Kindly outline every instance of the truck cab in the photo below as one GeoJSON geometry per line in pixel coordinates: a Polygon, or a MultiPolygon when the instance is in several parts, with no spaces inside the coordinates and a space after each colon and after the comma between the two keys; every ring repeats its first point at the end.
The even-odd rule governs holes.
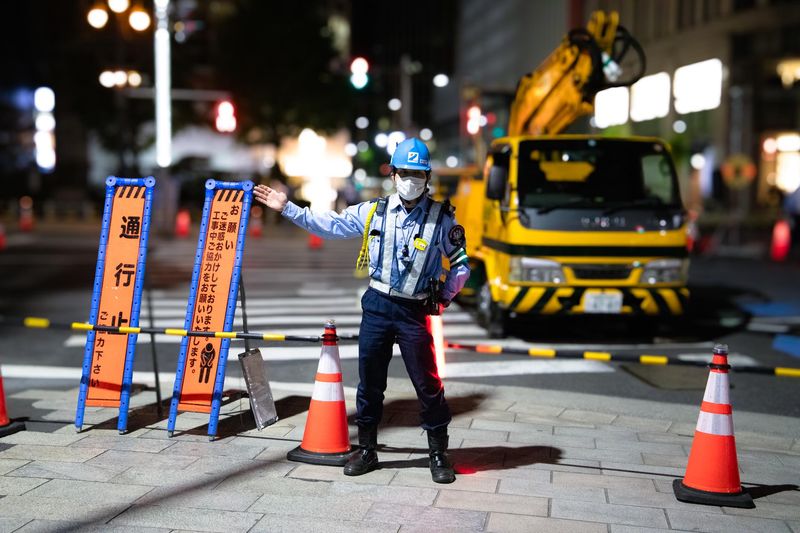
{"type": "Polygon", "coordinates": [[[584,135],[530,136],[501,137],[492,143],[482,175],[463,180],[453,202],[465,224],[474,276],[470,284],[476,297],[479,320],[492,337],[505,336],[508,321],[519,314],[558,315],[595,314],[645,316],[672,316],[684,313],[689,295],[686,286],[688,268],[685,213],[680,199],[677,176],[667,145],[655,138],[613,138],[584,135]]]}

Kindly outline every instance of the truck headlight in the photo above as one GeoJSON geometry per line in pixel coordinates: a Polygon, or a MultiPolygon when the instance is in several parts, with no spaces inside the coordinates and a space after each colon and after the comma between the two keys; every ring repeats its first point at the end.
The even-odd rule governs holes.
{"type": "Polygon", "coordinates": [[[663,259],[652,261],[646,264],[642,272],[641,281],[649,284],[668,283],[685,282],[687,278],[688,262],[677,259],[663,259]]]}
{"type": "Polygon", "coordinates": [[[511,257],[510,267],[509,281],[516,282],[532,282],[553,283],[557,284],[564,283],[565,278],[564,273],[560,264],[556,262],[547,260],[523,257],[511,257]]]}

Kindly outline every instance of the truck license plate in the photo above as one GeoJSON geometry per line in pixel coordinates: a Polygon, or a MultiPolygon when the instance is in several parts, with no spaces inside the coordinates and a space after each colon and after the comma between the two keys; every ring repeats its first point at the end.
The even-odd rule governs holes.
{"type": "Polygon", "coordinates": [[[622,304],[622,294],[618,292],[587,292],[584,297],[584,313],[596,313],[617,314],[621,312],[622,304]]]}

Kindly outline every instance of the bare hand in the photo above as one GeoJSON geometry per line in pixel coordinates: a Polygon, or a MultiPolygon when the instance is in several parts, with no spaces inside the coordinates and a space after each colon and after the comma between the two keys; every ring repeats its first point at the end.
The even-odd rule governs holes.
{"type": "Polygon", "coordinates": [[[285,193],[275,190],[265,185],[257,185],[253,190],[253,195],[257,201],[278,212],[282,212],[288,201],[288,199],[285,193]]]}

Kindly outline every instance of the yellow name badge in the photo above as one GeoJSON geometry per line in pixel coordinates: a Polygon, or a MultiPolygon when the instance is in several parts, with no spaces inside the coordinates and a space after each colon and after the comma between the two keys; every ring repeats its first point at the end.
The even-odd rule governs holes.
{"type": "Polygon", "coordinates": [[[416,238],[414,241],[414,246],[417,250],[422,251],[423,251],[427,248],[428,244],[426,241],[421,238],[416,238]]]}

